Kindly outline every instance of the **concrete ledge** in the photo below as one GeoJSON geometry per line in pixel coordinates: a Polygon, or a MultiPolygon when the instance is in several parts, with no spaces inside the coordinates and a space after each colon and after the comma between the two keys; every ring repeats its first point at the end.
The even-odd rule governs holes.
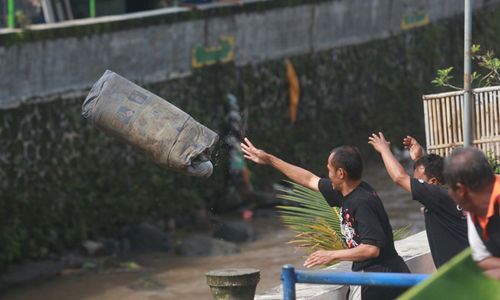
{"type": "MultiPolygon", "coordinates": [[[[433,273],[435,269],[427,239],[426,232],[423,231],[406,238],[395,243],[396,248],[400,256],[402,256],[412,273],[433,273]]],[[[296,284],[296,295],[298,300],[337,300],[344,300],[348,289],[347,286],[328,285],[296,284]]],[[[256,300],[278,300],[283,298],[282,286],[278,286],[266,292],[255,297],[256,300]]],[[[330,270],[344,272],[351,270],[351,262],[343,262],[326,269],[330,270]]]]}

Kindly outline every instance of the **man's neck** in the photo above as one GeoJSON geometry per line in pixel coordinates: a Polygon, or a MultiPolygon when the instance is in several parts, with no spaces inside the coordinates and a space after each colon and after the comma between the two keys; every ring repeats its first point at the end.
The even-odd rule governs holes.
{"type": "Polygon", "coordinates": [[[342,187],[341,191],[340,191],[344,197],[351,193],[361,182],[361,180],[347,180],[343,183],[342,187]]]}
{"type": "Polygon", "coordinates": [[[475,196],[472,196],[477,198],[476,207],[476,211],[477,215],[481,217],[485,217],[487,214],[489,206],[490,198],[493,191],[494,184],[494,180],[493,182],[484,188],[477,192],[475,196]]]}

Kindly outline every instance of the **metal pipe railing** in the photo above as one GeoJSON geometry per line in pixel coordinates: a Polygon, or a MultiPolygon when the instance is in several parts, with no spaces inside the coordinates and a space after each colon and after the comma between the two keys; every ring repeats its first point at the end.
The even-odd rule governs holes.
{"type": "Polygon", "coordinates": [[[296,296],[295,283],[325,284],[350,285],[379,286],[411,287],[418,284],[428,278],[429,274],[388,273],[380,272],[343,272],[321,271],[313,271],[295,270],[292,265],[285,265],[282,269],[281,278],[283,285],[283,300],[295,300],[296,296]]]}
{"type": "Polygon", "coordinates": [[[472,145],[472,121],[471,78],[471,45],[472,21],[471,0],[464,0],[464,100],[463,121],[464,119],[463,128],[463,133],[464,147],[468,147],[472,145]]]}
{"type": "Polygon", "coordinates": [[[15,26],[15,1],[13,0],[8,0],[7,9],[8,17],[7,15],[8,23],[8,27],[10,28],[14,28],[15,26]]]}
{"type": "Polygon", "coordinates": [[[93,18],[96,17],[96,0],[89,0],[89,17],[93,18]]]}

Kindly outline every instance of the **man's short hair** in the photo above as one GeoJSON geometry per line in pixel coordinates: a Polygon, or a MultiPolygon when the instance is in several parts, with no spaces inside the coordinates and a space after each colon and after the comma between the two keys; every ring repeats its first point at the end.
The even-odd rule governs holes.
{"type": "Polygon", "coordinates": [[[458,182],[469,188],[476,191],[481,189],[492,183],[495,178],[492,168],[483,152],[475,148],[469,147],[465,148],[456,148],[445,161],[444,169],[443,173],[446,181],[450,188],[454,189],[458,182]]]}
{"type": "Polygon", "coordinates": [[[445,183],[443,175],[444,164],[444,160],[441,156],[434,154],[429,154],[419,158],[419,159],[414,162],[414,169],[422,165],[425,169],[424,173],[429,179],[436,178],[441,184],[445,183]]]}
{"type": "Polygon", "coordinates": [[[363,168],[363,164],[360,152],[356,147],[352,146],[341,146],[333,149],[330,153],[335,153],[331,159],[330,164],[331,162],[336,169],[340,168],[344,169],[347,173],[349,178],[353,180],[357,180],[361,179],[362,175],[363,168]]]}

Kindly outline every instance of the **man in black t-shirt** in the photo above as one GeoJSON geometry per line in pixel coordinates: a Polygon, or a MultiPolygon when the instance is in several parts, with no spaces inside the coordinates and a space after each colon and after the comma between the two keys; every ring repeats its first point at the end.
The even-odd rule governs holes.
{"type": "Polygon", "coordinates": [[[390,150],[390,144],[380,132],[378,135],[374,134],[369,138],[369,142],[381,155],[388,173],[394,182],[412,194],[413,199],[424,205],[425,227],[432,256],[437,269],[468,246],[466,218],[461,209],[449,196],[447,188],[443,188],[443,171],[444,161],[442,157],[432,154],[424,155],[423,149],[415,139],[409,136],[404,139],[403,143],[410,152],[410,156],[414,161],[414,178],[409,176],[390,150]]]}
{"type": "MultiPolygon", "coordinates": [[[[395,250],[391,226],[386,212],[380,199],[372,187],[361,179],[363,166],[359,151],[355,147],[345,146],[335,148],[329,156],[327,163],[329,179],[323,179],[306,170],[288,163],[262,150],[256,148],[247,138],[241,146],[246,158],[256,163],[271,165],[295,182],[316,191],[320,191],[330,205],[341,207],[341,230],[348,249],[330,251],[320,250],[313,253],[306,259],[304,266],[309,267],[327,264],[334,261],[353,261],[352,270],[370,272],[399,272],[408,273],[409,270],[405,263],[395,250]]],[[[361,290],[362,299],[394,299],[405,290],[400,288],[370,287],[363,286],[361,290]]]]}

